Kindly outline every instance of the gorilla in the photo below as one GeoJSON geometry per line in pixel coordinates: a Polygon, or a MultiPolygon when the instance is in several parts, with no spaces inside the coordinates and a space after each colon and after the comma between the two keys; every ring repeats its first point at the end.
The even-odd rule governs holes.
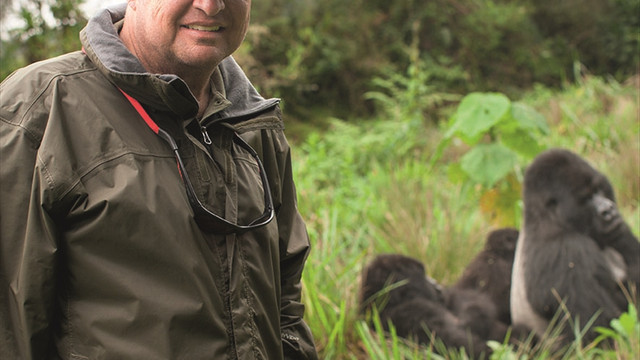
{"type": "Polygon", "coordinates": [[[508,328],[497,320],[496,311],[491,301],[483,294],[474,290],[466,289],[451,291],[443,288],[432,279],[425,275],[425,270],[422,263],[412,258],[397,254],[384,254],[376,257],[363,271],[360,299],[360,312],[365,314],[375,307],[379,311],[379,315],[385,330],[389,330],[388,322],[392,322],[398,336],[412,339],[425,344],[432,344],[432,335],[441,340],[447,347],[464,348],[466,352],[475,358],[490,353],[485,341],[490,340],[503,341],[508,328]]]}
{"type": "Polygon", "coordinates": [[[484,293],[489,297],[496,307],[498,320],[507,325],[511,324],[510,301],[511,274],[517,239],[519,234],[518,230],[514,228],[500,228],[489,233],[483,250],[479,253],[475,257],[465,269],[460,279],[453,285],[453,289],[472,289],[484,293]]]}
{"type": "MultiPolygon", "coordinates": [[[[617,210],[613,189],[608,179],[576,154],[564,149],[551,149],[537,156],[525,172],[523,192],[524,208],[523,225],[517,243],[512,274],[511,309],[513,324],[520,324],[534,330],[539,336],[544,333],[556,313],[566,315],[560,310],[562,301],[570,317],[578,321],[581,327],[597,315],[591,329],[597,326],[609,326],[610,321],[627,309],[629,294],[636,299],[640,272],[640,244],[617,210]]],[[[564,326],[561,333],[560,344],[566,344],[574,339],[571,326],[564,326]]],[[[590,329],[582,340],[590,342],[598,335],[590,329]]]]}

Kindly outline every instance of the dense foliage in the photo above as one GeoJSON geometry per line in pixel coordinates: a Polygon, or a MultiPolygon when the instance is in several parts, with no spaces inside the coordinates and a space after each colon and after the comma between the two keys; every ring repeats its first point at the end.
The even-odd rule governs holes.
{"type": "MultiPolygon", "coordinates": [[[[369,116],[376,111],[375,105],[364,97],[365,93],[379,89],[373,79],[404,71],[417,59],[430,69],[428,85],[444,93],[466,94],[475,91],[500,91],[514,98],[536,83],[559,87],[565,79],[574,80],[573,64],[580,62],[589,73],[614,76],[620,81],[637,72],[639,60],[640,24],[640,0],[491,0],[409,0],[397,2],[374,0],[266,0],[253,2],[252,25],[246,43],[237,56],[258,86],[266,95],[284,97],[289,113],[299,119],[315,119],[319,106],[338,117],[369,116]]],[[[84,0],[25,0],[18,16],[24,20],[2,43],[0,79],[17,67],[80,47],[76,34],[86,21],[86,15],[77,10],[84,0]]]]}
{"type": "Polygon", "coordinates": [[[9,21],[9,15],[16,15],[22,23],[16,23],[17,27],[8,29],[8,40],[3,40],[1,45],[0,60],[0,80],[4,78],[17,68],[34,62],[75,50],[80,48],[79,32],[86,23],[86,17],[78,8],[85,0],[39,0],[19,1],[3,1],[2,16],[1,21],[9,21]],[[14,14],[9,10],[14,2],[20,5],[18,13],[14,14]]]}
{"type": "Polygon", "coordinates": [[[328,104],[336,114],[361,114],[371,110],[371,103],[363,102],[362,94],[371,89],[371,80],[389,71],[402,72],[412,61],[409,49],[416,42],[422,61],[438,71],[430,78],[430,85],[438,87],[442,91],[464,94],[474,91],[499,91],[514,96],[536,83],[557,87],[565,79],[573,80],[573,64],[579,61],[593,74],[611,74],[621,80],[637,71],[639,56],[640,0],[546,0],[542,1],[524,0],[438,0],[430,1],[412,0],[393,2],[376,0],[328,1],[302,0],[273,0],[254,2],[254,28],[260,29],[251,33],[247,55],[255,66],[251,68],[261,75],[259,85],[269,93],[284,97],[291,107],[301,108],[321,104],[328,104]]]}

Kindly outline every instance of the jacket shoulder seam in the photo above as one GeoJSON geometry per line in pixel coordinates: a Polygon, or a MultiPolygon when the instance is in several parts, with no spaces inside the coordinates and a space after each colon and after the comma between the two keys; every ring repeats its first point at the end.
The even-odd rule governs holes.
{"type": "Polygon", "coordinates": [[[21,130],[25,133],[25,135],[30,141],[35,149],[37,149],[38,148],[39,138],[35,133],[31,131],[21,123],[19,123],[13,122],[1,116],[0,117],[0,121],[5,124],[9,126],[12,126],[21,130]]]}
{"type": "Polygon", "coordinates": [[[162,155],[150,153],[146,153],[139,151],[124,150],[122,151],[116,152],[106,156],[97,161],[92,164],[86,166],[83,170],[79,171],[75,177],[69,181],[67,187],[62,190],[60,194],[60,198],[66,197],[69,193],[89,176],[100,168],[110,163],[127,156],[131,156],[153,158],[160,158],[173,159],[172,155],[162,155]]]}
{"type": "Polygon", "coordinates": [[[30,114],[31,110],[42,96],[44,95],[54,82],[61,78],[65,78],[69,77],[83,73],[96,71],[98,69],[92,68],[85,69],[79,69],[65,73],[52,74],[52,75],[39,91],[35,92],[35,94],[31,100],[27,104],[27,106],[21,118],[20,119],[21,124],[25,118],[30,114]]]}

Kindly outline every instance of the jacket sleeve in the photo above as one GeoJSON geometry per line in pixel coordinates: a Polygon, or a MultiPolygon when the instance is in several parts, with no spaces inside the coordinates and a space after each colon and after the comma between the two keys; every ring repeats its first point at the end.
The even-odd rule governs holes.
{"type": "MultiPolygon", "coordinates": [[[[281,196],[281,203],[277,213],[277,219],[279,228],[281,267],[281,334],[285,359],[317,359],[318,357],[311,332],[308,326],[303,320],[304,306],[301,302],[301,280],[303,268],[310,250],[309,238],[302,218],[297,208],[297,197],[292,172],[291,156],[289,145],[284,145],[285,150],[280,160],[281,196]]],[[[283,134],[280,142],[286,144],[283,134]]]]}
{"type": "Polygon", "coordinates": [[[3,103],[0,112],[0,154],[2,161],[0,168],[0,348],[4,358],[31,359],[39,359],[50,358],[54,353],[52,330],[54,313],[56,257],[57,249],[55,238],[56,230],[51,219],[43,208],[41,199],[47,195],[45,190],[47,181],[44,171],[38,166],[37,157],[39,140],[36,134],[10,118],[12,114],[3,103]]]}

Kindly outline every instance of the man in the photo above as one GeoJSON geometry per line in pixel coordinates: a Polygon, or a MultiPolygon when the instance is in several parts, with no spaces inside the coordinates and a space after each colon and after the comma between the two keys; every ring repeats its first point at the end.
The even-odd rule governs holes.
{"type": "Polygon", "coordinates": [[[301,273],[309,251],[307,232],[297,209],[290,156],[277,99],[262,99],[230,56],[243,41],[249,22],[251,0],[130,0],[91,19],[81,34],[83,50],[31,65],[14,73],[0,85],[0,196],[0,351],[4,358],[35,359],[298,359],[317,358],[310,331],[302,318],[301,273]]]}

